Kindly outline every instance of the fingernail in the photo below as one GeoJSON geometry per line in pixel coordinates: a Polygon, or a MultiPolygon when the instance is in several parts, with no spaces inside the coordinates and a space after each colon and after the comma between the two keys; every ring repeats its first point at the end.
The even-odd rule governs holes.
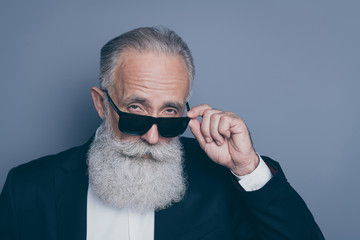
{"type": "Polygon", "coordinates": [[[216,141],[216,144],[219,146],[221,146],[222,143],[220,141],[216,141]]]}
{"type": "Polygon", "coordinates": [[[206,141],[207,143],[211,143],[212,141],[212,139],[208,137],[206,137],[206,141]]]}

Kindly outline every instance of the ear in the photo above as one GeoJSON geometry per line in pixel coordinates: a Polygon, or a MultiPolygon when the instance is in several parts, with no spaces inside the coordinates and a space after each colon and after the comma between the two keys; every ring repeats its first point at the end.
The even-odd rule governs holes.
{"type": "Polygon", "coordinates": [[[91,89],[91,93],[94,105],[95,108],[100,118],[103,119],[104,115],[104,106],[103,104],[104,92],[97,87],[92,87],[91,89]]]}

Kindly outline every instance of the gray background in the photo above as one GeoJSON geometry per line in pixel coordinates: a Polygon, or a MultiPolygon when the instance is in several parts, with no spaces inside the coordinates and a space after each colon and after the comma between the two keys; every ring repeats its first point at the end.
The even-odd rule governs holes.
{"type": "Polygon", "coordinates": [[[193,52],[197,71],[191,106],[205,102],[214,107],[234,112],[243,118],[251,131],[256,151],[280,161],[289,181],[306,201],[327,239],[356,239],[359,235],[360,198],[359,189],[359,137],[360,131],[359,91],[359,22],[359,3],[355,1],[226,1],[220,3],[214,1],[23,1],[0,1],[0,63],[1,73],[0,102],[1,106],[0,143],[0,188],[2,188],[7,172],[14,166],[45,155],[59,152],[69,147],[82,144],[92,135],[100,122],[91,102],[90,87],[97,85],[99,50],[112,37],[136,27],[143,26],[165,25],[173,29],[186,40],[193,52]]]}

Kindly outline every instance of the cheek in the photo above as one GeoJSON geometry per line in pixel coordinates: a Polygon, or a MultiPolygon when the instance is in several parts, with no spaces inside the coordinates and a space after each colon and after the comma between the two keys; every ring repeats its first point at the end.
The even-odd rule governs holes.
{"type": "Polygon", "coordinates": [[[109,115],[110,124],[112,128],[114,133],[117,133],[119,131],[118,128],[118,120],[117,116],[114,115],[112,111],[109,115]]]}
{"type": "Polygon", "coordinates": [[[113,132],[118,139],[123,139],[123,136],[121,135],[125,135],[118,129],[118,115],[115,114],[111,111],[109,115],[109,119],[110,125],[112,129],[113,132]]]}
{"type": "Polygon", "coordinates": [[[140,140],[140,137],[138,136],[134,136],[125,134],[119,131],[118,130],[119,134],[117,134],[118,139],[128,141],[136,142],[140,140]]]}

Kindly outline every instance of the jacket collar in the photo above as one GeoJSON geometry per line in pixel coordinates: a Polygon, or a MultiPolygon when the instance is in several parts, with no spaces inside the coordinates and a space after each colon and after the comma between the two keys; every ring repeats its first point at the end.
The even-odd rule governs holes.
{"type": "Polygon", "coordinates": [[[86,239],[86,221],[88,180],[86,159],[88,150],[92,139],[90,139],[87,143],[79,147],[67,151],[62,160],[63,160],[56,174],[55,181],[55,192],[58,227],[58,239],[62,240],[77,239],[86,239]]]}

